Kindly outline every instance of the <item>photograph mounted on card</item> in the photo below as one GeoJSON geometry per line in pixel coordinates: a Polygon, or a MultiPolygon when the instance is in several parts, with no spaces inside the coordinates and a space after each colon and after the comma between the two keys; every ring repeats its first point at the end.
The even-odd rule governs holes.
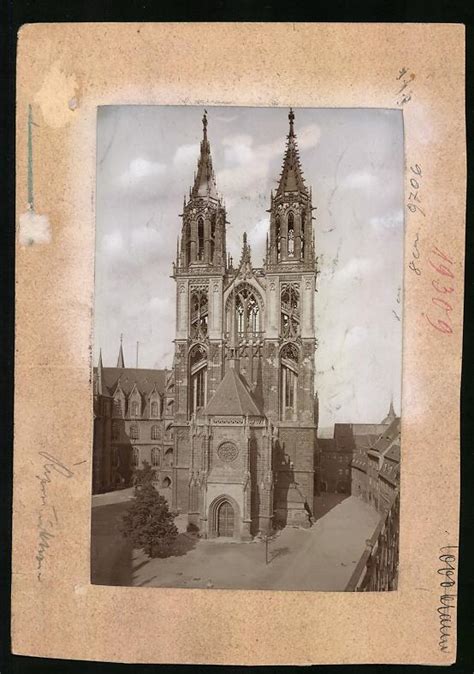
{"type": "Polygon", "coordinates": [[[13,651],[24,655],[123,662],[209,664],[453,663],[456,656],[459,478],[459,424],[465,213],[464,28],[445,24],[202,24],[48,24],[23,26],[19,34],[17,104],[17,244],[13,579],[13,651]],[[317,641],[307,623],[317,624],[317,641]]]}

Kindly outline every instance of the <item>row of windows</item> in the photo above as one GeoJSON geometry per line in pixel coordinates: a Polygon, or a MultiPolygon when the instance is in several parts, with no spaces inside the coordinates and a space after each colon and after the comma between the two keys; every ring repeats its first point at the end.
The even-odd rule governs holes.
{"type": "MultiPolygon", "coordinates": [[[[122,417],[125,416],[125,401],[119,396],[114,399],[114,416],[118,416],[122,417]]],[[[142,411],[140,402],[136,401],[131,401],[128,406],[129,416],[134,417],[138,417],[142,415],[142,411]]],[[[158,401],[153,401],[150,406],[150,417],[160,418],[160,410],[158,401]]]]}
{"type": "MultiPolygon", "coordinates": [[[[154,467],[161,467],[161,453],[159,448],[152,448],[151,453],[151,465],[154,467]]],[[[173,466],[173,448],[168,448],[163,455],[163,467],[168,468],[173,466]]],[[[133,467],[137,468],[140,464],[140,449],[134,446],[130,458],[130,462],[133,467]]],[[[115,468],[119,467],[121,462],[120,452],[119,452],[118,448],[113,448],[112,463],[115,468]]]]}
{"type": "MultiPolygon", "coordinates": [[[[136,440],[140,438],[140,428],[138,424],[131,423],[129,429],[129,435],[130,439],[136,440]]],[[[162,435],[160,426],[154,424],[151,428],[150,436],[152,440],[160,440],[162,435]]],[[[119,423],[113,421],[112,426],[112,439],[116,440],[120,439],[120,429],[121,427],[119,423]]]]}

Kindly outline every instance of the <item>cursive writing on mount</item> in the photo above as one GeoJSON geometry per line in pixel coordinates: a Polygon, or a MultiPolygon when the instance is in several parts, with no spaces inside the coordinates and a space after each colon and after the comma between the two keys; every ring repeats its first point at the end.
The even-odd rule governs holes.
{"type": "Polygon", "coordinates": [[[54,531],[59,522],[56,509],[49,501],[48,487],[55,475],[67,478],[73,477],[74,473],[60,461],[47,452],[42,451],[38,453],[45,460],[42,466],[42,473],[35,476],[39,480],[40,488],[40,498],[41,502],[38,515],[38,544],[36,556],[37,566],[37,578],[41,582],[43,565],[47,550],[50,546],[50,540],[55,537],[54,531]]]}
{"type": "Polygon", "coordinates": [[[456,575],[456,557],[455,552],[458,546],[445,546],[440,549],[439,559],[443,565],[437,572],[442,578],[440,585],[442,592],[440,596],[440,604],[437,609],[439,615],[440,633],[439,647],[442,652],[447,652],[449,648],[449,640],[451,636],[452,620],[451,611],[455,611],[455,603],[457,594],[454,590],[456,583],[455,577],[456,575]]]}

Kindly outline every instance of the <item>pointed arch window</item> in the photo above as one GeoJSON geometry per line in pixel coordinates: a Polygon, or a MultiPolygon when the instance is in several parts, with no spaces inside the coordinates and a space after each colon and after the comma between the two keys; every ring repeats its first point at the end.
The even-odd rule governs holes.
{"type": "Polygon", "coordinates": [[[123,397],[119,394],[117,394],[114,399],[113,406],[113,416],[122,418],[124,415],[124,408],[125,406],[123,397]]]}
{"type": "Polygon", "coordinates": [[[281,332],[283,337],[290,338],[297,336],[300,331],[300,304],[299,285],[296,283],[283,283],[281,290],[281,332]]]}
{"type": "Polygon", "coordinates": [[[151,449],[151,465],[154,467],[159,467],[160,465],[160,452],[159,448],[155,447],[151,449]]]}
{"type": "Polygon", "coordinates": [[[295,241],[294,220],[294,216],[291,211],[288,216],[288,257],[294,257],[295,247],[295,241]]]}
{"type": "Polygon", "coordinates": [[[196,345],[191,351],[189,356],[190,378],[191,385],[190,388],[190,414],[196,414],[205,407],[207,399],[207,353],[205,349],[202,345],[196,345]]]}
{"type": "Polygon", "coordinates": [[[298,374],[299,351],[297,346],[292,343],[286,343],[283,347],[280,353],[280,415],[282,420],[295,420],[297,411],[297,396],[298,374]]]}
{"type": "Polygon", "coordinates": [[[279,215],[277,215],[275,219],[276,242],[277,257],[277,261],[280,261],[281,257],[281,220],[279,215]]]}
{"type": "Polygon", "coordinates": [[[134,423],[130,425],[129,434],[130,439],[135,439],[133,440],[139,439],[139,429],[138,424],[134,423]]]}
{"type": "Polygon", "coordinates": [[[215,246],[216,228],[216,215],[214,212],[211,217],[211,238],[210,245],[210,263],[214,263],[215,246]]]}
{"type": "Polygon", "coordinates": [[[153,425],[151,429],[151,438],[152,440],[156,440],[160,439],[160,427],[157,425],[153,425]]]}
{"type": "Polygon", "coordinates": [[[201,216],[198,220],[198,258],[200,261],[203,260],[204,254],[204,222],[202,217],[201,216]]]}
{"type": "Polygon", "coordinates": [[[173,465],[173,450],[172,448],[168,448],[165,452],[164,459],[164,463],[166,467],[172,467],[173,465]]]}
{"type": "Polygon", "coordinates": [[[208,294],[207,289],[194,289],[191,294],[190,301],[190,307],[191,323],[190,327],[191,337],[194,339],[202,339],[206,337],[208,332],[208,294]]]}
{"type": "Polygon", "coordinates": [[[139,415],[139,402],[135,400],[134,399],[131,403],[130,410],[130,416],[134,417],[138,417],[139,415]]]}
{"type": "Polygon", "coordinates": [[[235,299],[235,319],[238,336],[244,338],[252,337],[256,336],[260,333],[262,324],[261,311],[262,302],[261,298],[252,286],[246,282],[238,286],[231,294],[227,300],[226,315],[227,331],[229,335],[232,329],[232,312],[235,299]]]}
{"type": "Polygon", "coordinates": [[[156,418],[157,417],[159,416],[159,408],[158,401],[152,401],[151,404],[151,416],[156,418]]]}

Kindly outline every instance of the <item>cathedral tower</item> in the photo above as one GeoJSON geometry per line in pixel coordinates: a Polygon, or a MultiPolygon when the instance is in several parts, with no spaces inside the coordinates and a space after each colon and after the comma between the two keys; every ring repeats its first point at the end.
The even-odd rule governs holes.
{"type": "Polygon", "coordinates": [[[289,131],[279,183],[275,194],[271,193],[270,216],[270,232],[265,265],[266,287],[265,366],[264,376],[265,410],[268,417],[278,428],[279,437],[274,450],[275,488],[275,512],[285,520],[305,518],[304,501],[312,508],[314,481],[314,454],[316,443],[317,411],[314,387],[315,366],[314,361],[315,349],[314,300],[316,277],[316,263],[314,245],[312,193],[305,183],[300,162],[294,125],[295,116],[291,108],[289,114],[289,131]]]}
{"type": "Polygon", "coordinates": [[[175,454],[174,507],[183,500],[181,496],[188,487],[189,447],[188,425],[192,418],[201,415],[206,404],[215,391],[223,375],[223,340],[222,325],[224,277],[226,273],[226,213],[222,198],[218,193],[212,161],[208,130],[207,111],[202,119],[202,137],[197,167],[188,200],[184,199],[181,236],[178,240],[176,260],[173,271],[177,286],[175,350],[174,367],[174,420],[175,454]]]}

